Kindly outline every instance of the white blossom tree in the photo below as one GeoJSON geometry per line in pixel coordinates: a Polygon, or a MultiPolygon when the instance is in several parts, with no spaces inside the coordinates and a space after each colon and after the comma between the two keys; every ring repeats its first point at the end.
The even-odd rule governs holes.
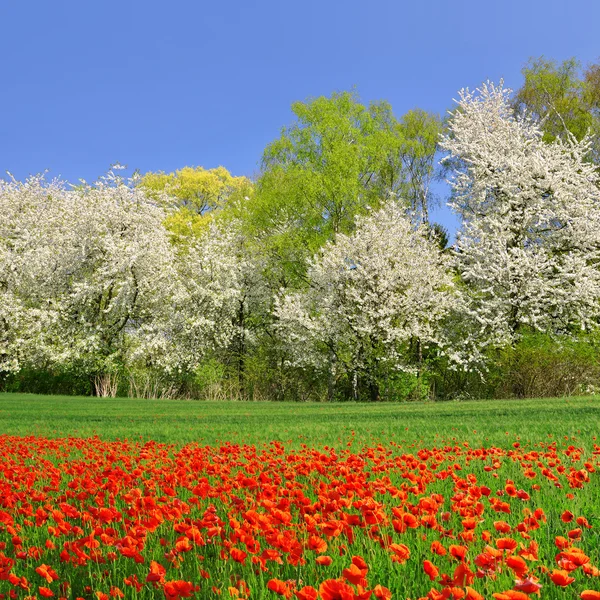
{"type": "Polygon", "coordinates": [[[67,365],[99,378],[119,368],[125,359],[132,334],[145,322],[152,320],[156,308],[166,302],[167,283],[172,280],[173,251],[163,224],[165,213],[148,199],[134,181],[123,179],[113,171],[94,185],[84,183],[72,189],[61,181],[46,181],[43,176],[32,177],[23,183],[13,180],[0,183],[0,327],[6,353],[0,358],[2,370],[16,370],[23,364],[40,366],[67,365]]]}
{"type": "Polygon", "coordinates": [[[448,151],[447,161],[454,169],[451,206],[464,220],[457,238],[455,259],[465,286],[464,303],[465,326],[461,327],[462,345],[470,354],[482,356],[486,348],[512,345],[525,328],[554,333],[565,333],[577,328],[595,327],[600,313],[600,200],[597,171],[586,159],[591,141],[588,137],[579,142],[572,136],[544,144],[540,123],[524,115],[515,115],[511,106],[510,90],[488,83],[473,92],[461,90],[457,108],[451,116],[448,133],[442,138],[441,147],[448,151]]]}
{"type": "Polygon", "coordinates": [[[395,201],[390,201],[377,211],[357,219],[355,232],[350,235],[338,234],[334,242],[327,244],[310,262],[308,272],[308,287],[302,291],[281,294],[276,301],[275,313],[279,321],[277,327],[289,354],[290,365],[314,368],[330,377],[330,388],[342,373],[355,380],[360,377],[372,400],[377,398],[382,374],[392,371],[419,372],[419,353],[423,346],[442,345],[441,323],[453,305],[453,283],[448,271],[448,262],[424,227],[415,228],[406,216],[406,208],[395,201]]]}
{"type": "Polygon", "coordinates": [[[168,287],[170,302],[157,311],[153,320],[141,328],[136,354],[169,373],[191,373],[209,356],[231,350],[235,357],[239,378],[243,379],[243,355],[246,347],[252,340],[252,329],[247,319],[258,303],[268,304],[268,299],[264,297],[265,288],[261,286],[260,266],[258,260],[246,245],[238,223],[234,220],[227,222],[211,222],[204,234],[191,240],[174,259],[176,275],[168,287]]]}

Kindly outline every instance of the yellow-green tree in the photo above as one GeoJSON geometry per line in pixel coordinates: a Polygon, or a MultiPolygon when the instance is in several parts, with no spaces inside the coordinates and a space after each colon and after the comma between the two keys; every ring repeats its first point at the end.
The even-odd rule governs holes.
{"type": "Polygon", "coordinates": [[[432,200],[430,184],[435,175],[437,140],[443,126],[438,116],[417,109],[409,112],[400,120],[396,119],[389,104],[384,101],[363,105],[354,92],[340,92],[327,97],[312,98],[292,105],[295,122],[282,130],[280,136],[268,145],[263,154],[261,172],[257,180],[255,196],[246,204],[244,218],[252,229],[252,236],[260,240],[269,260],[270,270],[278,288],[303,279],[308,257],[339,233],[352,233],[357,215],[369,213],[392,195],[405,203],[407,213],[414,222],[428,222],[428,210],[432,200]]]}
{"type": "Polygon", "coordinates": [[[185,167],[172,173],[156,172],[148,172],[142,177],[141,184],[154,197],[161,198],[165,195],[175,202],[175,211],[171,213],[167,219],[166,225],[175,236],[180,238],[201,233],[216,213],[226,207],[239,202],[252,195],[253,188],[251,180],[243,176],[238,177],[231,175],[226,168],[221,166],[211,169],[205,169],[201,167],[185,167]]]}

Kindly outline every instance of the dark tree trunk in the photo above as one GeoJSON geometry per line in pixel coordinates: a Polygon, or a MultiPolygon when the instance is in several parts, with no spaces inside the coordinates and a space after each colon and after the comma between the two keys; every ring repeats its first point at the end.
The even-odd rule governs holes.
{"type": "Polygon", "coordinates": [[[380,394],[379,385],[374,381],[370,381],[369,385],[369,389],[370,401],[375,402],[379,401],[380,399],[380,394]]]}

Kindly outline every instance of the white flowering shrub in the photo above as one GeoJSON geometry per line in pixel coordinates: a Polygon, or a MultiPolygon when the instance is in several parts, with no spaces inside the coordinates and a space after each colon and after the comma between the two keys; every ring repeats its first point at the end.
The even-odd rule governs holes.
{"type": "Polygon", "coordinates": [[[211,222],[204,234],[193,239],[174,259],[175,275],[167,286],[170,302],[158,308],[152,321],[142,327],[139,333],[139,344],[134,353],[135,357],[143,357],[154,365],[170,373],[193,373],[208,356],[228,349],[236,340],[241,344],[249,343],[252,333],[245,319],[258,300],[264,302],[264,298],[257,299],[256,293],[260,293],[260,273],[256,261],[246,247],[237,222],[233,221],[225,223],[211,222]]]}

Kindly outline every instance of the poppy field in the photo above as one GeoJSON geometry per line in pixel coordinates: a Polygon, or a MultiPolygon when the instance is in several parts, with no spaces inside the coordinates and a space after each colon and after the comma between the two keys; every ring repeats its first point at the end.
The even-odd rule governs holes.
{"type": "Polygon", "coordinates": [[[52,398],[3,394],[0,398],[0,598],[76,598],[106,600],[113,598],[183,598],[337,600],[377,599],[470,599],[525,600],[529,598],[598,600],[600,596],[600,440],[596,440],[600,411],[594,398],[408,405],[318,405],[228,404],[180,402],[52,398]]]}

